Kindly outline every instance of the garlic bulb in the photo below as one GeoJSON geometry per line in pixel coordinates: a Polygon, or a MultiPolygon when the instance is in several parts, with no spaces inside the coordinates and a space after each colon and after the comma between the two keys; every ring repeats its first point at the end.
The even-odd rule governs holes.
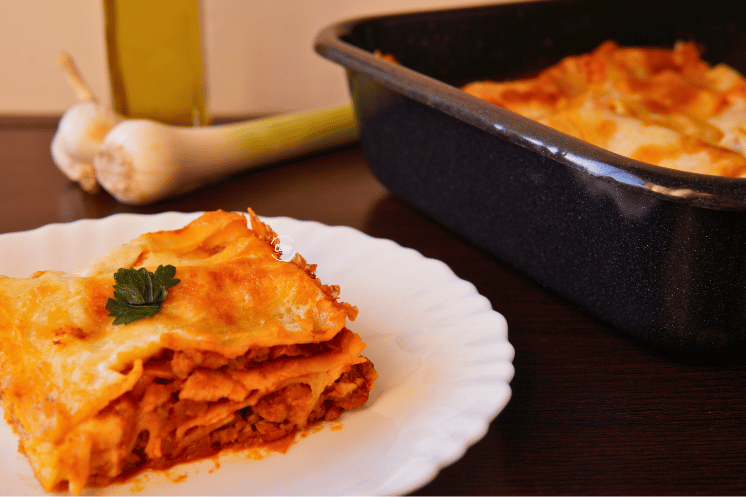
{"type": "Polygon", "coordinates": [[[182,127],[163,124],[148,120],[126,120],[112,128],[105,138],[94,158],[95,174],[102,187],[119,201],[129,204],[141,205],[155,202],[164,198],[182,193],[240,171],[327,148],[350,143],[358,138],[352,103],[337,106],[252,120],[231,124],[196,127],[182,127]]]}
{"type": "Polygon", "coordinates": [[[93,158],[101,143],[110,129],[124,119],[105,105],[100,104],[82,78],[70,55],[62,51],[57,61],[67,76],[80,102],[70,108],[63,114],[51,143],[51,153],[53,160],[60,170],[71,180],[79,183],[86,192],[95,193],[99,188],[93,165],[93,158]]]}
{"type": "Polygon", "coordinates": [[[94,157],[107,133],[117,124],[124,119],[108,108],[96,102],[81,102],[68,109],[62,117],[51,143],[51,152],[53,160],[60,170],[70,179],[79,183],[82,189],[90,193],[95,193],[99,188],[95,173],[93,162],[94,157]]]}
{"type": "Polygon", "coordinates": [[[146,119],[126,119],[97,101],[75,67],[69,55],[62,53],[59,60],[81,102],[73,106],[62,116],[51,144],[51,151],[54,162],[67,177],[79,183],[86,192],[96,192],[100,186],[122,203],[137,205],[149,204],[171,196],[183,193],[236,172],[355,141],[359,137],[352,104],[346,103],[331,107],[287,114],[223,125],[188,127],[169,125],[146,119]]]}

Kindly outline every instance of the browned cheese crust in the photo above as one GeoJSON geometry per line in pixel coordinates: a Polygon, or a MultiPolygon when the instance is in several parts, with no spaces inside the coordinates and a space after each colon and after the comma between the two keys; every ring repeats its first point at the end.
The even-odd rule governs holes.
{"type": "Polygon", "coordinates": [[[624,47],[608,40],[591,53],[567,57],[532,78],[506,82],[478,81],[463,86],[466,92],[585,141],[618,154],[655,165],[696,173],[746,178],[746,81],[735,69],[723,64],[712,66],[702,60],[698,46],[689,42],[678,42],[673,49],[624,47]]]}

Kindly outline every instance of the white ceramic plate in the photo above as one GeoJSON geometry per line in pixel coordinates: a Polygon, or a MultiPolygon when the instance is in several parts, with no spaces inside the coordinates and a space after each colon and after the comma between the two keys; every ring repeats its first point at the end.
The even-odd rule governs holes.
{"type": "MultiPolygon", "coordinates": [[[[484,436],[491,420],[501,411],[510,398],[514,351],[507,339],[507,322],[471,284],[460,279],[444,264],[387,240],[373,238],[349,227],[333,227],[286,218],[264,218],[280,237],[286,252],[299,251],[309,263],[318,264],[317,273],[323,283],[341,285],[341,300],[357,305],[361,312],[350,328],[360,334],[368,346],[363,354],[372,360],[380,376],[365,407],[344,414],[341,419],[294,443],[286,454],[269,454],[257,460],[242,453],[180,466],[165,473],[146,473],[127,483],[95,491],[100,494],[201,494],[364,495],[403,494],[430,482],[441,468],[459,459],[468,447],[484,436]]],[[[156,215],[119,214],[100,220],[86,220],[46,226],[32,231],[0,235],[0,274],[22,278],[39,269],[71,270],[144,232],[181,227],[199,215],[168,212],[156,215]]],[[[43,494],[26,460],[17,451],[17,440],[7,424],[0,422],[0,494],[43,494]]]]}

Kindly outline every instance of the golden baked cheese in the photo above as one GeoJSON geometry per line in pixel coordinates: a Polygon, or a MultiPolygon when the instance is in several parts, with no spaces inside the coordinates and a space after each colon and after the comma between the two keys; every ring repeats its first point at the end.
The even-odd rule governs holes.
{"type": "Polygon", "coordinates": [[[652,164],[684,171],[732,177],[746,177],[746,79],[734,69],[724,64],[712,66],[701,59],[697,46],[689,42],[678,42],[673,49],[633,47],[623,47],[609,40],[590,53],[566,58],[532,78],[506,82],[478,81],[465,85],[464,91],[573,136],[618,154],[652,164]]]}
{"type": "Polygon", "coordinates": [[[78,495],[86,485],[101,485],[144,468],[163,468],[232,447],[259,446],[287,437],[310,422],[338,417],[342,411],[364,405],[377,375],[371,363],[360,355],[366,344],[345,325],[356,316],[357,308],[337,300],[339,288],[322,284],[315,275],[315,268],[297,255],[289,262],[282,261],[271,241],[276,235],[249,210],[250,228],[242,213],[208,212],[182,229],[145,234],[72,272],[42,271],[26,279],[0,278],[0,391],[6,418],[20,438],[20,447],[47,492],[67,487],[78,495]],[[170,288],[158,314],[115,326],[106,306],[114,294],[114,273],[120,268],[155,268],[162,265],[173,265],[178,283],[170,288]]]}

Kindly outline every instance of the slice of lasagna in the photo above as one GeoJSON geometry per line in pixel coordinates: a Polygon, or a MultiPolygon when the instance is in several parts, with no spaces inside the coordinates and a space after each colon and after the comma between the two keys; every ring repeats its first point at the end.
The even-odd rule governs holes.
{"type": "Polygon", "coordinates": [[[658,48],[622,47],[609,40],[590,53],[566,58],[532,78],[507,82],[477,81],[462,87],[466,92],[620,155],[656,165],[689,172],[734,177],[746,177],[746,78],[725,64],[711,66],[702,60],[695,44],[687,42],[677,43],[672,50],[658,48]]]}
{"type": "Polygon", "coordinates": [[[323,285],[315,275],[315,268],[298,255],[286,263],[271,242],[277,235],[249,210],[250,229],[245,215],[220,211],[207,213],[181,229],[145,234],[72,273],[42,271],[27,279],[0,278],[0,389],[6,418],[20,438],[20,447],[46,491],[65,489],[79,495],[85,486],[100,486],[144,468],[164,468],[231,448],[262,446],[291,440],[296,430],[316,421],[335,419],[345,410],[364,405],[377,375],[370,361],[360,355],[366,344],[345,325],[356,316],[357,308],[337,300],[339,287],[323,285]],[[141,268],[151,272],[159,266],[174,266],[177,283],[169,288],[157,314],[115,326],[106,302],[116,299],[114,274],[121,268],[141,268]]]}

